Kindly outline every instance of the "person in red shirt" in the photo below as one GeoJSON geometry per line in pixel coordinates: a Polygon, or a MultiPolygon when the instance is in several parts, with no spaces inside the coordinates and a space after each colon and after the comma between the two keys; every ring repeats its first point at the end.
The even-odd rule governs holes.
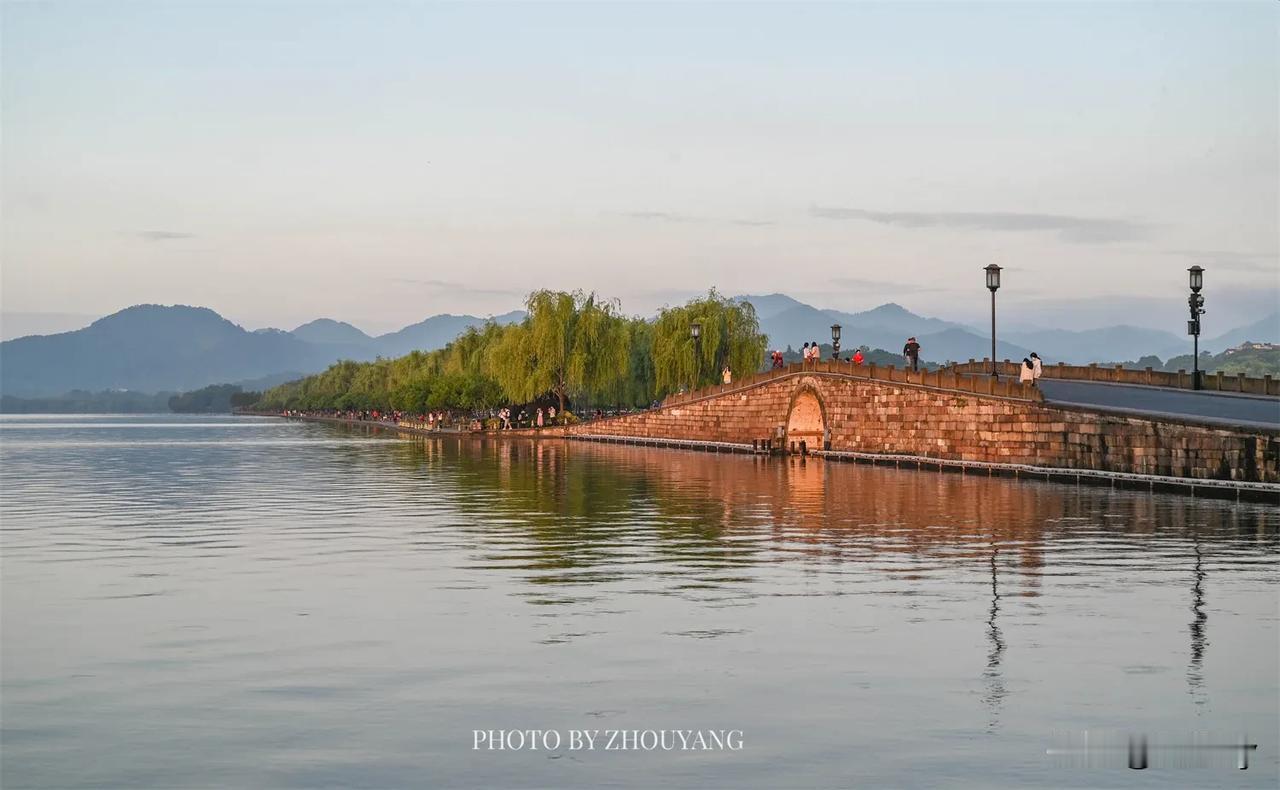
{"type": "Polygon", "coordinates": [[[864,361],[864,357],[861,351],[861,349],[857,349],[851,359],[854,365],[862,365],[864,361]]]}

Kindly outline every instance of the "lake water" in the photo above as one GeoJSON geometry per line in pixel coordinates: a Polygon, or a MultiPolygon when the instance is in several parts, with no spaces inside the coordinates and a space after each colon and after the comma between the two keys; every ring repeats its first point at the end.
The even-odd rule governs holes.
{"type": "Polygon", "coordinates": [[[0,419],[2,555],[0,777],[4,787],[913,787],[1276,787],[1280,694],[1280,508],[989,477],[577,443],[409,438],[385,431],[259,418],[75,415],[0,419]],[[1216,763],[1134,770],[1045,755],[1086,730],[1229,742],[1243,735],[1260,745],[1247,772],[1216,763]],[[741,750],[475,750],[473,730],[741,730],[741,750]]]}

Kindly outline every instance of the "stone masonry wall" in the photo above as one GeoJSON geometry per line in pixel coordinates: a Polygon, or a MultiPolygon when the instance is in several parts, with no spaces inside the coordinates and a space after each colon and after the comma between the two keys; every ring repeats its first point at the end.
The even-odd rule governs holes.
{"type": "Polygon", "coordinates": [[[566,429],[567,433],[748,443],[775,435],[778,425],[785,426],[793,399],[804,388],[816,393],[821,403],[833,450],[914,455],[944,459],[1045,466],[1210,479],[1280,482],[1280,432],[1263,429],[1221,428],[1058,407],[1037,402],[825,374],[797,373],[739,390],[637,414],[579,424],[566,429]]]}

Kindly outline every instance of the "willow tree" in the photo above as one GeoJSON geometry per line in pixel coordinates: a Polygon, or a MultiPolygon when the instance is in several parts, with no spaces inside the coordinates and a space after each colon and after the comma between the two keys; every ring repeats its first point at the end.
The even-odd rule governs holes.
{"type": "Polygon", "coordinates": [[[691,301],[682,306],[663,309],[656,322],[653,335],[653,366],[658,391],[664,393],[689,385],[696,387],[719,382],[722,368],[726,365],[738,376],[755,372],[761,367],[768,338],[759,331],[759,322],[752,304],[721,297],[713,288],[705,297],[691,301]],[[701,325],[701,342],[696,344],[691,331],[694,322],[701,325]]]}
{"type": "Polygon", "coordinates": [[[527,316],[522,323],[505,328],[490,350],[487,363],[490,374],[511,400],[527,402],[549,392],[558,399],[560,411],[564,412],[566,399],[571,392],[605,390],[627,374],[630,358],[630,333],[615,301],[599,301],[594,294],[541,290],[530,294],[526,302],[527,316]]]}

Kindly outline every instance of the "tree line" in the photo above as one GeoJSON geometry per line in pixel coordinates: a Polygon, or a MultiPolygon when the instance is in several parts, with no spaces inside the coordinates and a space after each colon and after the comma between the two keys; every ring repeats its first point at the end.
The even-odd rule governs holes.
{"type": "Polygon", "coordinates": [[[664,308],[654,320],[624,316],[617,300],[602,299],[593,293],[538,290],[527,296],[525,320],[504,327],[492,322],[469,329],[440,350],[414,352],[398,358],[366,362],[340,361],[318,374],[272,388],[255,405],[262,410],[340,410],[393,409],[415,414],[440,409],[475,411],[515,404],[544,403],[558,408],[643,407],[681,388],[694,388],[718,382],[724,365],[740,376],[756,372],[763,363],[766,344],[753,305],[720,296],[714,291],[680,306],[664,308]],[[701,324],[701,339],[696,344],[691,333],[693,323],[701,324]]]}
{"type": "Polygon", "coordinates": [[[253,407],[261,397],[261,392],[245,392],[241,386],[230,384],[220,384],[205,387],[197,390],[176,394],[168,399],[167,404],[170,411],[176,413],[225,413],[237,409],[253,407]]]}

